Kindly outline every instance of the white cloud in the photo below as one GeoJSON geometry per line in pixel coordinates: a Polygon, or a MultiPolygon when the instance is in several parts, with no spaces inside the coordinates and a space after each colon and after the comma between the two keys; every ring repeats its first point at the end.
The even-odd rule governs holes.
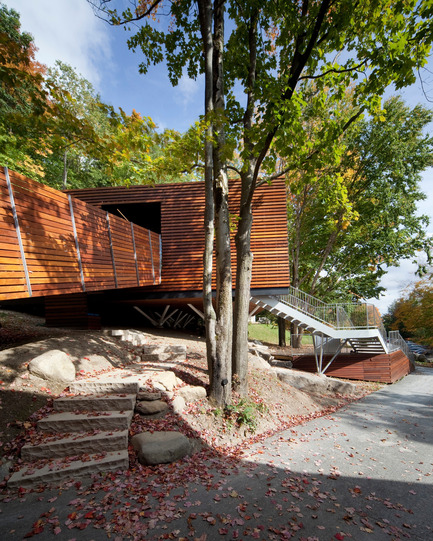
{"type": "Polygon", "coordinates": [[[109,26],[94,15],[91,7],[86,0],[3,0],[9,8],[13,8],[20,14],[21,30],[31,33],[38,48],[37,59],[48,66],[53,66],[56,60],[60,59],[70,65],[98,88],[103,72],[111,62],[111,52],[109,32],[109,26]]]}
{"type": "Polygon", "coordinates": [[[182,75],[176,88],[178,92],[177,94],[179,102],[185,107],[192,102],[196,101],[196,95],[200,92],[200,88],[201,84],[199,80],[192,79],[185,75],[182,75]]]}

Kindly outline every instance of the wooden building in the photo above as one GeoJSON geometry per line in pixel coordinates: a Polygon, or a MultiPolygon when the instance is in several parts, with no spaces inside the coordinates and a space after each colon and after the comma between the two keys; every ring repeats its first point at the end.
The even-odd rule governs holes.
{"type": "MultiPolygon", "coordinates": [[[[200,305],[202,292],[202,262],[204,243],[204,182],[77,190],[63,193],[2,168],[0,175],[0,302],[44,297],[48,323],[71,324],[71,317],[78,327],[93,319],[89,314],[100,311],[101,301],[133,306],[165,304],[200,305]]],[[[251,245],[254,256],[251,291],[272,294],[285,293],[289,283],[289,273],[285,184],[277,180],[271,186],[265,185],[257,189],[253,204],[254,220],[251,245]]],[[[240,182],[231,182],[230,208],[235,224],[240,192],[240,182]]],[[[235,254],[233,241],[233,271],[235,275],[235,254]]]]}
{"type": "MultiPolygon", "coordinates": [[[[142,186],[72,190],[68,191],[72,196],[92,205],[128,220],[161,235],[162,270],[161,283],[158,287],[146,287],[143,291],[153,291],[155,297],[168,298],[193,298],[202,295],[202,262],[204,247],[204,182],[189,182],[180,184],[162,184],[154,186],[142,186]]],[[[263,185],[256,190],[253,205],[254,217],[251,240],[251,249],[254,255],[251,288],[252,292],[285,293],[289,284],[286,194],[284,181],[275,181],[271,186],[263,185]]],[[[240,195],[240,182],[233,181],[230,185],[230,209],[234,225],[237,217],[240,195]]],[[[232,238],[232,265],[234,279],[236,270],[235,259],[235,246],[232,238]]]]}

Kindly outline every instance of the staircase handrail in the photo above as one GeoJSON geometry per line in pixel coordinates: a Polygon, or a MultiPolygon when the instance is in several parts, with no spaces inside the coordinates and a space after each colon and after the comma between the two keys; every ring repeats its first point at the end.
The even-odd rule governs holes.
{"type": "Polygon", "coordinates": [[[369,303],[334,303],[328,304],[317,298],[291,286],[287,295],[277,296],[280,301],[320,322],[325,324],[337,330],[354,329],[378,329],[385,343],[386,341],[386,332],[378,312],[374,305],[369,303]]]}
{"type": "Polygon", "coordinates": [[[398,350],[402,350],[405,355],[412,361],[414,361],[414,357],[413,353],[409,348],[406,342],[400,334],[399,331],[390,331],[388,335],[388,339],[389,349],[390,352],[398,350]]]}

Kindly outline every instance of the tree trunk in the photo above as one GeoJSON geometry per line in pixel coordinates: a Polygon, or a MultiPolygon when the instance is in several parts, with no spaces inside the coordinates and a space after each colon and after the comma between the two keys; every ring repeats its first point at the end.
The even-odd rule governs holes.
{"type": "Polygon", "coordinates": [[[278,328],[279,346],[281,347],[285,347],[286,345],[286,321],[284,318],[278,317],[278,328]]]}
{"type": "Polygon", "coordinates": [[[303,333],[303,329],[296,324],[292,323],[291,325],[290,332],[290,343],[292,348],[297,349],[301,348],[301,345],[303,333]]]}
{"type": "Polygon", "coordinates": [[[223,68],[224,33],[224,0],[216,0],[214,4],[213,69],[213,94],[215,118],[213,124],[214,141],[213,158],[215,226],[216,298],[216,361],[213,367],[213,375],[210,385],[210,398],[212,402],[221,405],[225,405],[231,402],[232,375],[231,366],[232,336],[233,304],[232,299],[232,279],[231,262],[228,178],[224,159],[222,155],[225,144],[224,109],[225,110],[223,68]]]}
{"type": "Polygon", "coordinates": [[[224,125],[218,118],[224,110],[223,59],[224,35],[224,0],[216,0],[213,7],[211,0],[199,0],[198,5],[202,39],[204,47],[205,65],[205,110],[209,123],[205,148],[205,190],[206,194],[205,213],[205,242],[203,284],[203,297],[206,331],[207,356],[210,384],[209,398],[214,404],[223,405],[230,403],[231,397],[232,282],[231,271],[230,236],[228,200],[228,180],[221,152],[224,146],[224,125]],[[215,242],[216,284],[216,311],[212,302],[212,259],[214,237],[215,242]],[[214,25],[214,31],[212,35],[212,20],[214,25]]]}
{"type": "MultiPolygon", "coordinates": [[[[214,206],[213,183],[213,145],[212,141],[213,135],[212,125],[210,121],[206,132],[205,149],[205,214],[204,218],[205,242],[203,261],[203,302],[206,333],[206,345],[209,380],[213,381],[213,368],[216,363],[217,356],[216,347],[216,314],[213,306],[212,287],[213,254],[214,234],[214,206]]],[[[203,0],[198,2],[201,30],[204,52],[205,76],[205,115],[209,117],[213,111],[213,47],[212,24],[212,0],[203,0]]]]}
{"type": "Polygon", "coordinates": [[[251,229],[253,220],[252,211],[253,177],[252,167],[242,178],[242,184],[241,203],[237,233],[235,237],[237,261],[236,290],[234,313],[232,367],[234,383],[238,392],[242,396],[246,396],[248,392],[248,323],[253,256],[251,252],[251,229]]]}

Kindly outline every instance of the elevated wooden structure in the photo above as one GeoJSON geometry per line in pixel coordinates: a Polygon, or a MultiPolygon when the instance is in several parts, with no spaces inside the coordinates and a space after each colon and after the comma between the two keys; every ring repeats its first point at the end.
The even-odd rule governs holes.
{"type": "MultiPolygon", "coordinates": [[[[410,373],[413,369],[413,365],[403,351],[399,350],[393,352],[374,355],[362,353],[342,354],[335,358],[326,370],[328,376],[341,378],[384,383],[393,383],[410,373]]],[[[313,373],[317,372],[315,357],[314,355],[304,355],[293,358],[293,367],[300,370],[313,373]]],[[[324,362],[327,364],[331,358],[331,355],[324,355],[324,362]]]]}
{"type": "MultiPolygon", "coordinates": [[[[102,291],[110,292],[112,298],[126,302],[184,302],[188,299],[199,299],[202,294],[202,261],[204,245],[204,182],[160,185],[76,190],[63,193],[2,168],[0,172],[0,301],[27,298],[63,295],[64,305],[76,306],[77,294],[87,294],[102,291]]],[[[254,216],[251,245],[254,256],[252,290],[276,294],[285,292],[289,284],[286,206],[286,195],[284,181],[277,181],[272,185],[258,188],[253,202],[254,216]]],[[[235,222],[240,196],[240,182],[231,182],[230,208],[235,222]]],[[[233,243],[233,271],[235,274],[235,252],[233,243]]],[[[60,301],[46,303],[60,308],[60,301]]]]}
{"type": "Polygon", "coordinates": [[[88,292],[138,286],[156,286],[161,282],[160,234],[135,225],[65,194],[2,168],[0,172],[0,300],[4,300],[88,292]]]}
{"type": "MultiPolygon", "coordinates": [[[[161,234],[162,254],[162,269],[161,284],[156,288],[147,286],[141,293],[148,291],[154,299],[194,298],[202,295],[202,263],[204,247],[204,229],[203,224],[205,195],[203,182],[189,182],[178,184],[160,184],[153,186],[114,187],[77,190],[68,190],[69,194],[101,209],[125,217],[135,223],[161,234]]],[[[251,235],[251,250],[254,254],[251,287],[253,293],[284,294],[289,284],[289,270],[287,224],[286,190],[284,180],[278,180],[269,185],[264,185],[256,189],[253,204],[253,212],[254,218],[251,235]]],[[[238,213],[241,187],[239,181],[231,181],[230,186],[230,211],[235,225],[238,213]]],[[[234,238],[232,238],[232,265],[234,280],[236,271],[234,238]]]]}

